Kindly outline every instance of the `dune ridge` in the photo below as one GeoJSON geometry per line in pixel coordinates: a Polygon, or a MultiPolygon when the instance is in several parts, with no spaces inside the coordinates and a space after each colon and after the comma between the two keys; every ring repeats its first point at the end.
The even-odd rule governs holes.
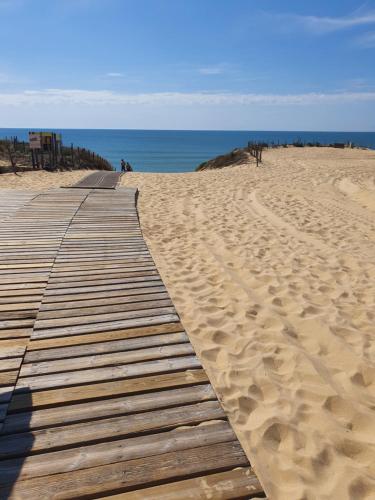
{"type": "Polygon", "coordinates": [[[122,183],[140,188],[139,208],[142,227],[153,256],[197,352],[207,370],[234,428],[270,499],[372,499],[375,491],[375,365],[374,317],[375,313],[375,152],[324,148],[289,148],[265,151],[263,167],[256,169],[251,160],[244,165],[189,174],[125,174],[122,183]]]}
{"type": "Polygon", "coordinates": [[[93,172],[94,170],[81,169],[83,170],[50,172],[43,170],[20,172],[18,174],[10,173],[0,174],[0,188],[12,189],[33,190],[35,191],[72,185],[78,182],[83,178],[93,172]]]}

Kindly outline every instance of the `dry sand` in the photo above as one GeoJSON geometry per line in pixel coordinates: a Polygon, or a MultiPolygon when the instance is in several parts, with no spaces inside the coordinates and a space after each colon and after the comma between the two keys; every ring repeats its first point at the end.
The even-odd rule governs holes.
{"type": "Polygon", "coordinates": [[[140,188],[139,209],[145,237],[192,341],[221,399],[242,444],[271,499],[364,500],[375,496],[375,151],[299,148],[266,151],[263,167],[256,169],[252,164],[219,170],[184,174],[125,174],[123,184],[140,188]]]}
{"type": "MultiPolygon", "coordinates": [[[[263,167],[256,169],[250,159],[247,165],[219,170],[185,174],[125,174],[122,183],[140,188],[139,210],[145,237],[187,330],[241,441],[270,499],[343,499],[358,500],[375,498],[375,306],[375,153],[371,151],[292,148],[265,152],[263,167]]],[[[85,170],[59,173],[36,172],[0,175],[0,188],[40,190],[72,184],[91,172],[85,170]]]]}
{"type": "Polygon", "coordinates": [[[0,188],[13,189],[24,189],[37,191],[51,188],[55,188],[63,186],[68,186],[78,182],[79,180],[95,171],[93,170],[78,170],[74,171],[54,172],[41,171],[26,172],[15,174],[11,173],[5,174],[0,174],[0,188]]]}

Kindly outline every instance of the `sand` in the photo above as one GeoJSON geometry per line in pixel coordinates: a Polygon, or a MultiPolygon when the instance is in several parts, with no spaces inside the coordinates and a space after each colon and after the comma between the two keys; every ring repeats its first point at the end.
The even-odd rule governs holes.
{"type": "MultiPolygon", "coordinates": [[[[240,440],[270,499],[349,499],[375,499],[375,327],[375,152],[318,148],[290,148],[266,151],[263,167],[257,169],[251,159],[244,165],[220,170],[183,174],[148,174],[126,173],[121,182],[140,188],[139,209],[144,235],[194,346],[206,369],[240,440]]],[[[0,187],[9,199],[10,190],[29,190],[38,191],[74,183],[91,172],[85,170],[62,173],[34,172],[0,175],[0,187]]]]}
{"type": "Polygon", "coordinates": [[[318,148],[289,148],[265,152],[263,167],[257,169],[252,163],[220,170],[183,174],[125,174],[122,183],[140,188],[139,209],[144,235],[189,335],[230,418],[232,424],[270,499],[375,499],[375,207],[375,152],[318,148]]]}
{"type": "Polygon", "coordinates": [[[71,185],[78,182],[79,180],[95,171],[93,170],[75,170],[77,171],[53,172],[42,171],[30,172],[25,172],[16,174],[12,173],[4,174],[0,174],[0,188],[11,189],[34,190],[32,191],[44,190],[50,188],[54,188],[71,185]]]}

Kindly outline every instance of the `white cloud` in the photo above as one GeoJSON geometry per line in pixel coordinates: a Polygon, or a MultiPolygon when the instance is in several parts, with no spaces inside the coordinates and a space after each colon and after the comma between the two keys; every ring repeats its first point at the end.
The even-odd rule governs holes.
{"type": "Polygon", "coordinates": [[[298,15],[283,15],[281,16],[299,24],[312,33],[321,34],[337,31],[360,26],[375,24],[375,11],[371,11],[364,13],[360,13],[358,11],[347,16],[339,17],[304,16],[298,15]]]}
{"type": "Polygon", "coordinates": [[[125,76],[122,74],[124,73],[116,72],[107,72],[105,76],[112,78],[117,78],[125,76]]]}
{"type": "Polygon", "coordinates": [[[325,93],[287,94],[250,94],[228,93],[212,93],[206,92],[189,93],[173,92],[132,94],[102,90],[58,89],[46,89],[44,90],[27,90],[15,93],[0,93],[0,105],[11,106],[31,106],[35,105],[44,106],[66,104],[94,106],[111,105],[117,106],[122,105],[158,105],[162,106],[217,105],[227,106],[234,105],[250,105],[254,104],[271,105],[309,105],[323,103],[338,103],[375,101],[375,92],[347,92],[325,93]]]}
{"type": "Polygon", "coordinates": [[[207,67],[203,67],[198,70],[200,74],[205,75],[218,75],[223,73],[224,71],[223,67],[221,66],[211,66],[207,67]]]}

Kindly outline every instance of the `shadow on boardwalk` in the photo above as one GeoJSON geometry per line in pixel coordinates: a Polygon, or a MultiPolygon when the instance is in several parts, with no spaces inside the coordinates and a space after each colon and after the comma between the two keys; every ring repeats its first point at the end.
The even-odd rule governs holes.
{"type": "Polygon", "coordinates": [[[8,413],[0,430],[0,500],[5,500],[13,497],[12,493],[14,486],[21,474],[24,462],[32,449],[34,440],[33,435],[30,429],[30,424],[32,413],[32,395],[30,390],[25,391],[24,389],[21,391],[14,391],[10,405],[14,397],[22,394],[22,399],[23,407],[28,409],[24,412],[20,413],[8,413]]]}

